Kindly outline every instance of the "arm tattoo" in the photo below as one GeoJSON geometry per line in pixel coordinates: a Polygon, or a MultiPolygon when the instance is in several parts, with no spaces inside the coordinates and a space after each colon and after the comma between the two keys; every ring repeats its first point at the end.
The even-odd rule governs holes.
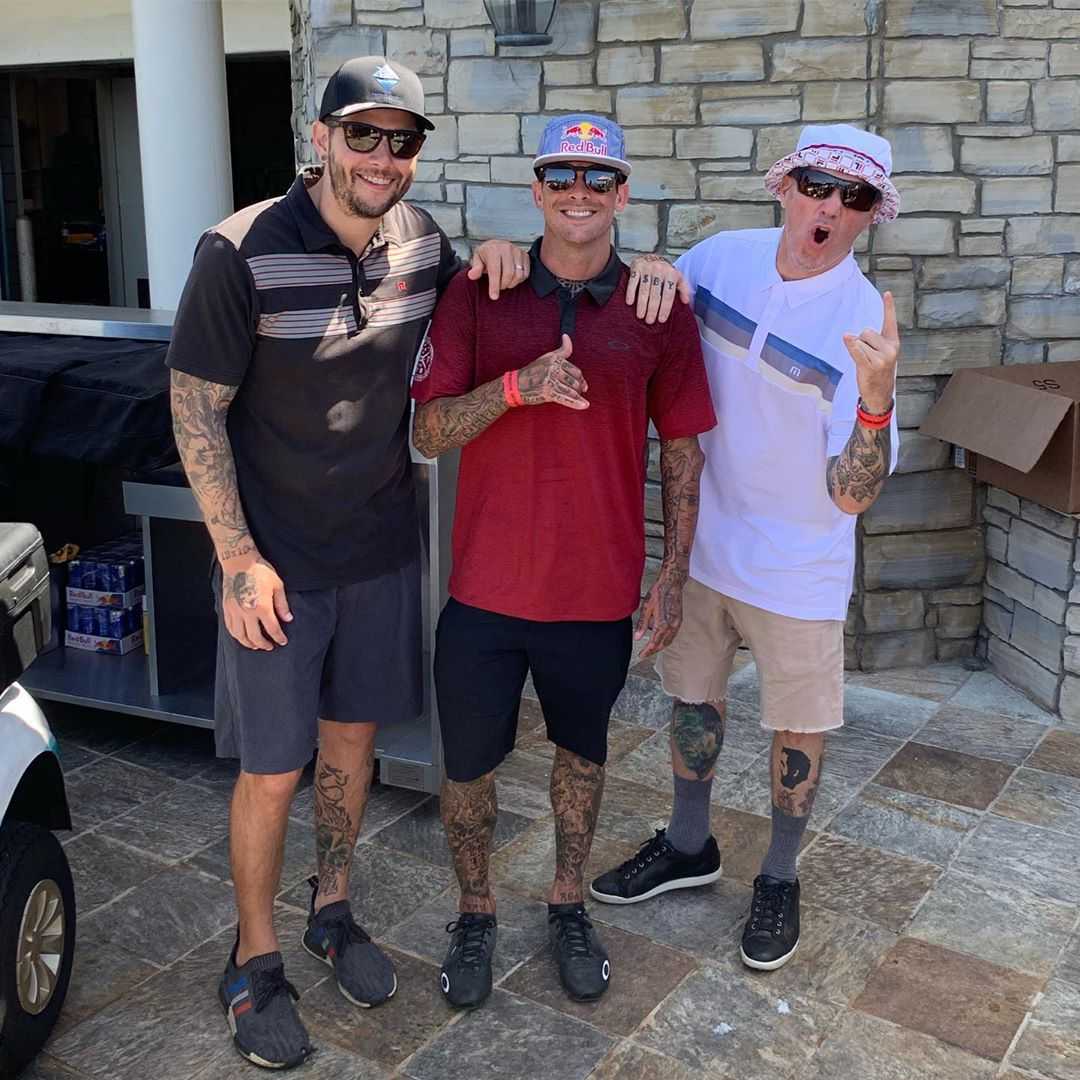
{"type": "Polygon", "coordinates": [[[819,781],[822,761],[820,756],[815,764],[805,752],[794,747],[782,746],[778,761],[780,787],[774,795],[775,805],[786,815],[796,817],[806,817],[810,814],[816,794],[819,781]]]}
{"type": "Polygon", "coordinates": [[[842,453],[829,459],[826,472],[827,487],[830,497],[847,513],[861,513],[870,507],[879,495],[891,463],[891,427],[872,430],[857,422],[842,453]]]}
{"type": "Polygon", "coordinates": [[[704,456],[695,437],[661,441],[660,449],[660,463],[664,524],[664,545],[663,568],[673,573],[678,581],[684,582],[688,576],[690,554],[698,515],[700,478],[704,463],[704,456]]]}
{"type": "Polygon", "coordinates": [[[604,785],[604,768],[560,747],[556,751],[551,775],[550,790],[551,803],[555,816],[556,844],[556,861],[555,884],[551,898],[551,903],[569,903],[583,901],[583,875],[595,831],[604,785]]]}
{"type": "Polygon", "coordinates": [[[347,772],[320,761],[315,782],[316,847],[320,894],[331,895],[336,892],[348,871],[357,829],[346,804],[346,797],[350,778],[347,772]]]}
{"type": "Polygon", "coordinates": [[[427,457],[433,458],[447,451],[463,445],[479,435],[504,413],[508,408],[503,395],[501,380],[494,380],[462,396],[438,398],[417,407],[413,424],[413,442],[417,449],[427,457]]]}
{"type": "Polygon", "coordinates": [[[441,816],[461,893],[461,911],[486,912],[490,906],[489,863],[498,810],[494,774],[490,773],[473,781],[465,782],[444,781],[440,801],[441,816]]]}
{"type": "Polygon", "coordinates": [[[724,716],[711,704],[691,704],[677,703],[674,708],[672,722],[672,739],[686,767],[696,775],[698,780],[705,780],[713,768],[723,745],[724,731],[724,716]]]}
{"type": "Polygon", "coordinates": [[[255,548],[239,498],[233,454],[226,427],[227,412],[239,388],[212,382],[174,370],[171,374],[171,400],[174,435],[180,458],[220,560],[224,561],[253,552],[255,548]]]}

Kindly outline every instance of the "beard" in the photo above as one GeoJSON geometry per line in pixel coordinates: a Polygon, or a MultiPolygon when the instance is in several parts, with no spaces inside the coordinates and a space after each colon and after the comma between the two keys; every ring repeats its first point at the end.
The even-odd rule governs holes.
{"type": "Polygon", "coordinates": [[[328,171],[332,193],[343,212],[350,216],[371,219],[380,218],[405,195],[411,185],[412,175],[400,176],[381,198],[366,199],[353,191],[350,173],[332,153],[328,159],[328,171]]]}

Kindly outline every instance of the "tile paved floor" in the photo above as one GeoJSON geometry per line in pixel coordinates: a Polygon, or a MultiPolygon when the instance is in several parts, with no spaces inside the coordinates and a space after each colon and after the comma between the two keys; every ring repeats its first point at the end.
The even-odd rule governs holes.
{"type": "MultiPolygon", "coordinates": [[[[290,823],[278,909],[287,970],[320,1053],[294,1075],[312,1080],[504,1078],[686,1080],[690,1077],[849,1080],[1080,1080],[1080,732],[1066,729],[990,675],[950,665],[849,678],[845,729],[830,740],[823,788],[801,858],[804,939],[793,962],[773,974],[749,972],[737,960],[738,935],[768,832],[767,739],[758,728],[756,673],[748,664],[734,676],[727,744],[714,790],[713,822],[725,859],[725,877],[714,886],[632,907],[590,906],[613,957],[613,988],[598,1005],[571,1004],[562,994],[546,950],[543,898],[554,851],[546,788],[551,757],[535,702],[524,705],[517,749],[501,770],[502,810],[492,869],[501,908],[496,992],[481,1012],[455,1015],[440,998],[437,974],[456,897],[434,798],[376,786],[357,852],[352,899],[358,916],[396,958],[400,989],[390,1004],[368,1012],[349,1006],[323,968],[299,949],[313,860],[310,786],[297,795],[290,823]]],[[[234,930],[226,835],[231,766],[214,760],[209,733],[48,705],[63,755],[75,827],[65,842],[77,884],[79,928],[73,987],[54,1038],[27,1075],[32,1080],[214,1080],[258,1074],[232,1051],[214,991],[234,930]]],[[[594,847],[593,872],[629,854],[671,807],[663,701],[655,681],[637,669],[612,725],[610,779],[594,847]]]]}

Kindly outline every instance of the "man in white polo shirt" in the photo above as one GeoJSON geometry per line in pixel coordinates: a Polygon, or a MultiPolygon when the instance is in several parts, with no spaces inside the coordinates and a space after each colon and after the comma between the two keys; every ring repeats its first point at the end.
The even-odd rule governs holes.
{"type": "Polygon", "coordinates": [[[724,697],[739,640],[749,644],[761,679],[761,725],[773,732],[771,756],[772,838],[758,877],[740,948],[745,965],[768,971],[784,965],[799,943],[799,894],[795,861],[821,777],[825,733],[843,724],[844,621],[853,583],[856,516],[872,504],[895,465],[899,439],[892,408],[899,343],[892,294],[878,295],[851,254],[855,239],[871,224],[896,218],[900,198],[890,178],[891,150],[887,140],[844,124],[805,127],[794,152],[774,164],[764,183],[784,208],[783,228],[720,232],[687,252],[677,263],[693,291],[718,426],[700,438],[706,459],[681,632],[657,662],[665,690],[674,698],[671,743],[676,797],[671,820],[633,858],[594,880],[590,893],[601,902],[635,903],[672,889],[706,884],[720,877],[720,857],[709,823],[710,788],[724,733],[724,697]]]}

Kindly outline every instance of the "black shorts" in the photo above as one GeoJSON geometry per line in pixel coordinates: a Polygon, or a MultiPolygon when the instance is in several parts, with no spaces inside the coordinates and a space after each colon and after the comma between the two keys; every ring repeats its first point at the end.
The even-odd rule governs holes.
{"type": "Polygon", "coordinates": [[[542,622],[514,618],[459,603],[451,598],[442,612],[437,628],[434,673],[447,777],[455,782],[469,782],[493,770],[514,747],[522,690],[529,670],[543,711],[549,739],[557,745],[599,765],[606,763],[609,714],[626,680],[632,648],[632,619],[607,622],[570,621],[542,622]]]}
{"type": "Polygon", "coordinates": [[[422,656],[419,563],[415,563],[373,579],[339,587],[286,593],[293,620],[282,625],[289,643],[269,651],[252,650],[239,644],[228,632],[220,616],[220,570],[213,577],[219,612],[217,669],[215,689],[215,738],[218,757],[239,757],[242,770],[252,773],[283,773],[304,767],[312,759],[317,743],[319,719],[340,722],[377,722],[381,727],[415,718],[422,710],[422,656]]]}

